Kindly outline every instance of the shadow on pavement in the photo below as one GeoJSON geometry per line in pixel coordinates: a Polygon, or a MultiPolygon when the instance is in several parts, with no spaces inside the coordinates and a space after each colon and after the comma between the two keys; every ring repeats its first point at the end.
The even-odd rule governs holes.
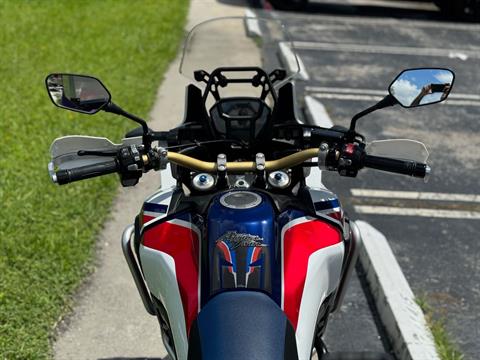
{"type": "Polygon", "coordinates": [[[96,360],[170,360],[172,359],[168,356],[162,358],[140,357],[122,357],[104,358],[100,358],[96,360]]]}
{"type": "Polygon", "coordinates": [[[252,5],[254,1],[254,0],[216,0],[220,3],[227,5],[237,6],[241,6],[252,5]]]}
{"type": "Polygon", "coordinates": [[[249,5],[250,7],[257,8],[261,7],[262,3],[262,0],[217,0],[219,3],[227,5],[238,6],[242,6],[249,5]]]}

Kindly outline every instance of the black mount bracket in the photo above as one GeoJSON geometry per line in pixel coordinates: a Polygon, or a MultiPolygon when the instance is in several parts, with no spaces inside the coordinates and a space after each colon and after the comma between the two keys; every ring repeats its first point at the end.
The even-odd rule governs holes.
{"type": "Polygon", "coordinates": [[[219,88],[224,88],[230,84],[239,83],[245,83],[250,84],[255,87],[262,87],[261,99],[264,101],[268,94],[271,94],[276,104],[277,100],[277,95],[273,86],[273,82],[281,80],[286,77],[286,72],[283,70],[275,70],[269,76],[263,69],[256,67],[222,67],[214,70],[209,74],[203,70],[194,71],[194,77],[197,81],[206,83],[207,85],[203,95],[203,100],[205,101],[210,93],[213,95],[216,101],[220,100],[219,88]],[[229,78],[223,74],[229,72],[235,73],[246,72],[254,73],[253,77],[239,78],[229,78]]]}
{"type": "Polygon", "coordinates": [[[151,131],[147,125],[146,121],[132,114],[127,112],[112,102],[110,102],[101,110],[123,116],[138,123],[142,126],[143,132],[143,144],[148,152],[151,148],[152,136],[151,131]]]}
{"type": "Polygon", "coordinates": [[[377,110],[395,105],[399,102],[390,94],[386,96],[376,104],[362,111],[354,116],[351,121],[349,129],[347,133],[347,139],[350,141],[354,141],[356,136],[359,135],[355,132],[355,128],[357,120],[377,110]]]}

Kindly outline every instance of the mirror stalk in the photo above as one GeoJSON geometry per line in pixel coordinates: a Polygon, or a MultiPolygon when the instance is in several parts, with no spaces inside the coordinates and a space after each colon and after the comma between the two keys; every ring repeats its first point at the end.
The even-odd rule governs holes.
{"type": "Polygon", "coordinates": [[[151,142],[151,137],[150,130],[145,120],[142,119],[132,114],[127,112],[112,102],[110,102],[101,110],[123,116],[127,118],[136,122],[142,126],[143,132],[143,142],[146,150],[150,150],[151,142]]]}
{"type": "Polygon", "coordinates": [[[348,141],[353,141],[356,135],[355,128],[357,120],[377,110],[396,105],[398,101],[394,97],[389,94],[376,104],[364,110],[357,114],[352,118],[349,130],[347,134],[348,141]]]}

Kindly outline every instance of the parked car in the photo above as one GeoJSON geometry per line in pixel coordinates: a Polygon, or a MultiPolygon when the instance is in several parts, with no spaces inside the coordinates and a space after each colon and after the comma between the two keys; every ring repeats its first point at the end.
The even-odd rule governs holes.
{"type": "Polygon", "coordinates": [[[308,3],[308,0],[269,0],[269,1],[275,8],[283,10],[300,10],[304,8],[308,3]]]}
{"type": "Polygon", "coordinates": [[[445,14],[457,18],[466,18],[471,20],[480,21],[480,0],[432,0],[441,10],[445,14]]]}
{"type": "MultiPolygon", "coordinates": [[[[440,9],[444,14],[450,17],[480,21],[480,0],[432,0],[440,9]]],[[[306,6],[309,0],[268,0],[275,8],[283,10],[300,10],[306,6]]],[[[263,0],[253,0],[258,2],[263,0]]]]}

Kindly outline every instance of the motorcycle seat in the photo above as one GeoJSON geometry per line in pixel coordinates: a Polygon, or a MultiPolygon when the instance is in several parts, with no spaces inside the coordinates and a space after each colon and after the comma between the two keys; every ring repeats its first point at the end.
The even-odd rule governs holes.
{"type": "Polygon", "coordinates": [[[200,312],[190,331],[188,360],[207,359],[211,360],[224,359],[235,360],[254,359],[273,360],[286,359],[290,360],[298,359],[294,329],[282,310],[270,297],[263,293],[254,291],[242,291],[237,290],[220,293],[211,299],[200,312]]]}

